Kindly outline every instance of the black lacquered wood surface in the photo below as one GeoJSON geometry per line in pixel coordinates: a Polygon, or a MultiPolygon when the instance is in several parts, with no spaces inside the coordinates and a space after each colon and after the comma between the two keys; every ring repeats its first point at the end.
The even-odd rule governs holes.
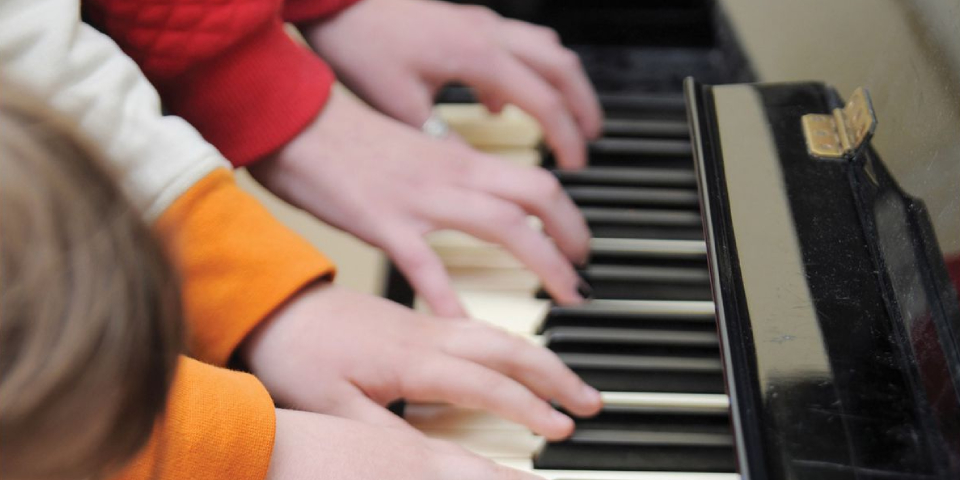
{"type": "MultiPolygon", "coordinates": [[[[826,113],[840,102],[835,93],[819,83],[731,87],[702,87],[687,85],[696,122],[698,171],[706,214],[710,264],[719,303],[719,317],[742,474],[749,478],[844,479],[883,478],[960,478],[957,417],[946,413],[958,411],[957,304],[942,282],[946,276],[919,202],[905,197],[885,174],[877,156],[868,149],[854,161],[828,161],[812,158],[807,152],[799,126],[802,113],[826,113]],[[783,279],[794,272],[772,269],[763,276],[752,261],[770,247],[742,234],[755,231],[757,219],[744,215],[743,195],[733,190],[754,167],[757,181],[783,184],[779,194],[755,201],[786,205],[780,222],[771,222],[769,240],[782,247],[784,256],[796,255],[799,278],[783,279]],[[756,148],[771,148],[773,153],[746,167],[731,162],[750,162],[749,147],[738,145],[736,138],[753,140],[756,148]],[[750,294],[772,284],[783,285],[779,298],[760,299],[750,294]],[[728,121],[764,126],[734,137],[728,121]],[[781,314],[767,314],[770,300],[782,302],[781,314]],[[796,234],[786,242],[778,234],[777,224],[796,234]],[[873,222],[887,222],[887,240],[883,239],[883,228],[869,228],[873,222]],[[762,114],[752,120],[741,116],[753,108],[762,114]],[[736,110],[725,107],[734,96],[742,102],[736,110]],[[870,173],[865,172],[864,160],[874,162],[870,173]],[[862,186],[872,184],[872,197],[862,186]]],[[[775,210],[755,207],[754,212],[775,210]]]]}

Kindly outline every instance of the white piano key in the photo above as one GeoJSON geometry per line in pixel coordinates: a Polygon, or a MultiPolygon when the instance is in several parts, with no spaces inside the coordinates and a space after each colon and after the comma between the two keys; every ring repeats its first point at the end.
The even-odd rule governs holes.
{"type": "Polygon", "coordinates": [[[542,138],[542,134],[537,121],[515,106],[508,105],[498,114],[491,114],[482,104],[441,104],[434,107],[434,112],[448,124],[452,130],[473,146],[481,148],[490,147],[531,148],[539,144],[542,138]]]}
{"type": "Polygon", "coordinates": [[[560,307],[554,312],[569,316],[597,317],[602,316],[612,317],[643,316],[649,317],[653,316],[676,317],[705,318],[715,316],[715,304],[711,301],[640,300],[625,300],[603,299],[588,302],[581,305],[560,307]]]}
{"type": "MultiPolygon", "coordinates": [[[[722,394],[691,394],[648,392],[601,392],[605,410],[613,412],[627,410],[634,412],[691,413],[726,413],[729,409],[729,398],[722,394]]],[[[485,411],[443,404],[409,404],[404,413],[404,418],[415,427],[424,431],[483,430],[510,431],[514,432],[521,431],[529,433],[526,427],[509,421],[485,411]]]]}
{"type": "Polygon", "coordinates": [[[491,458],[498,463],[511,468],[537,475],[547,480],[740,480],[740,475],[733,473],[670,472],[637,472],[615,471],[565,470],[538,470],[533,468],[532,460],[527,459],[508,458],[491,458]]]}
{"type": "Polygon", "coordinates": [[[592,238],[591,243],[591,251],[593,255],[603,254],[624,256],[633,255],[640,255],[648,257],[691,258],[706,258],[706,243],[701,240],[672,240],[650,239],[608,238],[592,238]]]}
{"type": "Polygon", "coordinates": [[[694,394],[651,392],[601,392],[605,409],[612,410],[620,409],[639,410],[645,410],[674,413],[686,413],[703,412],[720,413],[727,412],[730,406],[729,397],[724,394],[694,394]]]}
{"type": "Polygon", "coordinates": [[[531,293],[519,293],[515,294],[475,291],[462,291],[460,297],[467,311],[472,318],[484,321],[513,333],[524,334],[530,334],[534,333],[549,311],[551,301],[533,298],[531,293]]]}

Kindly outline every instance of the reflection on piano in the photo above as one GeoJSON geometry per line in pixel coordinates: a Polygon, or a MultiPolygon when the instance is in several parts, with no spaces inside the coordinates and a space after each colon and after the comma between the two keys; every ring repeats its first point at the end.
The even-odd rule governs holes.
{"type": "MultiPolygon", "coordinates": [[[[577,308],[554,305],[538,288],[536,279],[501,250],[455,233],[442,232],[432,239],[471,315],[546,345],[586,381],[603,392],[606,407],[598,417],[579,420],[571,439],[547,444],[522,427],[481,412],[441,405],[407,405],[404,417],[431,436],[451,440],[488,458],[556,480],[713,479],[960,479],[960,310],[923,204],[902,192],[866,139],[838,159],[818,158],[805,140],[800,118],[805,113],[829,114],[844,101],[821,83],[710,87],[688,82],[684,93],[680,78],[691,75],[705,84],[737,83],[754,78],[721,16],[707,2],[563,2],[502,4],[507,13],[555,26],[578,50],[599,90],[606,115],[603,137],[590,146],[590,168],[575,172],[554,171],[593,230],[590,262],[580,273],[594,288],[596,299],[577,308]],[[583,24],[612,24],[599,30],[584,29],[583,24]]],[[[453,86],[441,95],[439,110],[459,132],[479,148],[530,163],[540,158],[535,125],[518,111],[490,120],[470,104],[470,92],[453,86]]],[[[405,304],[416,303],[409,289],[393,271],[387,295],[405,304]]],[[[541,165],[554,167],[548,152],[541,165]]]]}

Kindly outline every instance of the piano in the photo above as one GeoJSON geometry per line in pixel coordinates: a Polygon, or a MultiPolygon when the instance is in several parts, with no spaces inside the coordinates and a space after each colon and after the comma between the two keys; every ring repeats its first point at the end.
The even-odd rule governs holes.
{"type": "MultiPolygon", "coordinates": [[[[586,381],[603,392],[605,407],[597,417],[576,420],[577,430],[568,440],[549,444],[520,426],[482,412],[444,405],[405,405],[403,417],[430,436],[450,440],[493,460],[555,480],[960,479],[960,302],[944,259],[956,257],[960,216],[949,214],[960,200],[960,84],[944,89],[948,102],[916,111],[897,107],[923,102],[924,92],[908,91],[893,70],[844,72],[839,77],[857,79],[869,88],[840,91],[813,76],[801,82],[771,66],[771,59],[794,51],[763,53],[756,39],[758,13],[795,14],[796,22],[820,19],[823,23],[786,29],[822,37],[820,29],[855,23],[848,35],[858,37],[888,17],[930,28],[920,35],[927,62],[960,78],[960,2],[932,2],[927,7],[855,2],[856,6],[818,0],[784,5],[689,0],[636,2],[555,0],[485,2],[503,14],[551,26],[579,53],[599,92],[606,115],[603,137],[589,145],[590,168],[573,172],[556,170],[532,120],[514,109],[493,117],[473,103],[470,90],[452,85],[439,95],[437,112],[478,148],[553,170],[586,218],[593,234],[590,261],[580,273],[594,288],[595,299],[575,308],[556,305],[538,288],[537,279],[501,249],[456,233],[442,232],[431,238],[471,315],[546,345],[586,381]],[[917,189],[918,179],[937,177],[950,178],[951,191],[917,189]],[[934,172],[911,174],[911,167],[934,172]]],[[[857,54],[856,40],[823,54],[829,62],[808,61],[813,75],[844,64],[843,55],[857,54]]],[[[416,296],[395,269],[390,271],[385,296],[417,307],[416,296]]],[[[855,71],[864,59],[850,58],[855,71]]],[[[913,65],[918,79],[926,73],[913,65]]]]}

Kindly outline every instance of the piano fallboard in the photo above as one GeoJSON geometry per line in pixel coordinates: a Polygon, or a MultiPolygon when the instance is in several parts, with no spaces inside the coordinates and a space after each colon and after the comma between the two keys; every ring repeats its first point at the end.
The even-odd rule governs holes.
{"type": "Polygon", "coordinates": [[[869,146],[850,159],[827,160],[809,154],[800,124],[802,114],[827,113],[841,104],[838,94],[821,83],[702,86],[689,79],[686,87],[713,289],[741,474],[752,479],[960,478],[960,312],[922,202],[904,195],[869,146]]]}

